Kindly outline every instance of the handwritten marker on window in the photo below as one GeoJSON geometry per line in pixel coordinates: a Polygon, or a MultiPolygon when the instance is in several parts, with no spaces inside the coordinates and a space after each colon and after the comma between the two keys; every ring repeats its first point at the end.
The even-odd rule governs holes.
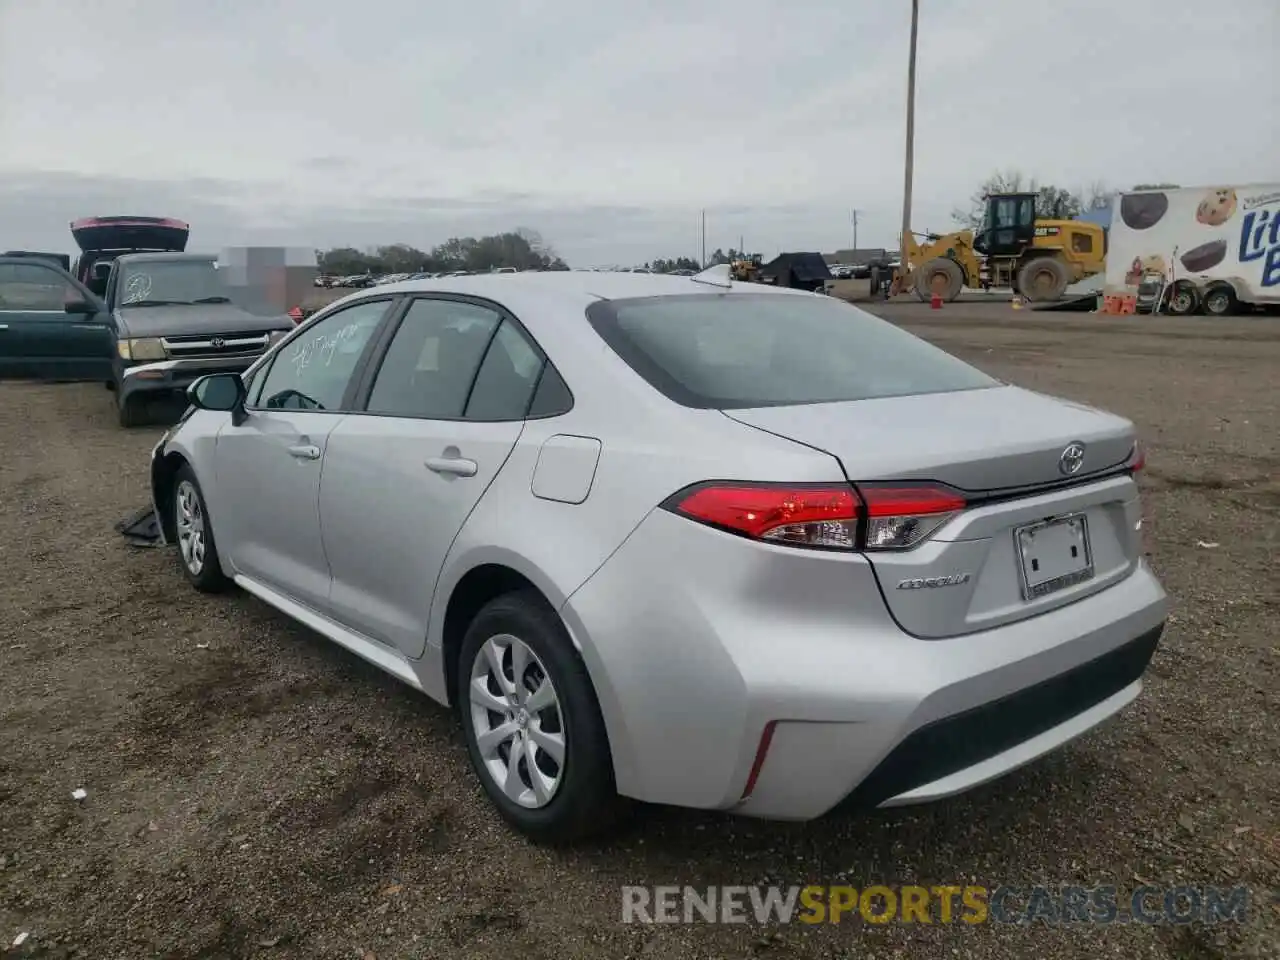
{"type": "Polygon", "coordinates": [[[86,799],[87,795],[87,791],[82,788],[78,788],[73,790],[71,795],[74,800],[79,801],[86,799]]]}

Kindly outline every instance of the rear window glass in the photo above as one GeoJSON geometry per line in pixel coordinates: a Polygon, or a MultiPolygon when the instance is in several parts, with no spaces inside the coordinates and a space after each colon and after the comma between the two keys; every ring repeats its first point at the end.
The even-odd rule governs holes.
{"type": "Polygon", "coordinates": [[[685,406],[724,409],[831,402],[958,391],[998,386],[998,382],[962,361],[891,324],[832,297],[728,293],[662,297],[598,302],[587,309],[594,330],[641,376],[669,398],[685,406]]]}

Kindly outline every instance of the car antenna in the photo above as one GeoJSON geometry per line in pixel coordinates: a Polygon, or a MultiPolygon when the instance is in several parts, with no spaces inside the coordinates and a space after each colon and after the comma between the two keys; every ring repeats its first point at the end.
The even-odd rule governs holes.
{"type": "Polygon", "coordinates": [[[691,278],[695,282],[725,288],[731,288],[732,282],[730,264],[717,264],[702,271],[691,278]]]}

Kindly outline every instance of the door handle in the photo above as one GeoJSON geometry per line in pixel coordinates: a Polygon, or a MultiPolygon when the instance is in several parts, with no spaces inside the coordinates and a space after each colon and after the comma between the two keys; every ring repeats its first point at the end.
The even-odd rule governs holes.
{"type": "Polygon", "coordinates": [[[438,457],[425,460],[426,467],[436,473],[466,477],[474,477],[479,467],[475,461],[457,457],[438,457]]]}
{"type": "Polygon", "coordinates": [[[6,330],[10,329],[8,324],[0,324],[0,330],[6,330]]]}
{"type": "Polygon", "coordinates": [[[291,456],[298,459],[307,460],[318,460],[321,455],[321,451],[319,447],[311,444],[301,444],[288,447],[288,451],[291,456]]]}

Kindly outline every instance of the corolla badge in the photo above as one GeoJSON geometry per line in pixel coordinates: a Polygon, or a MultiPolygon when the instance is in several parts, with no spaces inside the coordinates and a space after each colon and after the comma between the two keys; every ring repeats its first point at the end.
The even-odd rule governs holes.
{"type": "Polygon", "coordinates": [[[966,572],[956,574],[934,577],[904,579],[898,582],[896,589],[900,590],[927,589],[960,585],[970,582],[971,574],[966,572]]]}
{"type": "Polygon", "coordinates": [[[1085,446],[1083,442],[1073,441],[1061,452],[1058,463],[1058,469],[1063,475],[1068,476],[1076,474],[1083,466],[1085,454],[1085,446]]]}

